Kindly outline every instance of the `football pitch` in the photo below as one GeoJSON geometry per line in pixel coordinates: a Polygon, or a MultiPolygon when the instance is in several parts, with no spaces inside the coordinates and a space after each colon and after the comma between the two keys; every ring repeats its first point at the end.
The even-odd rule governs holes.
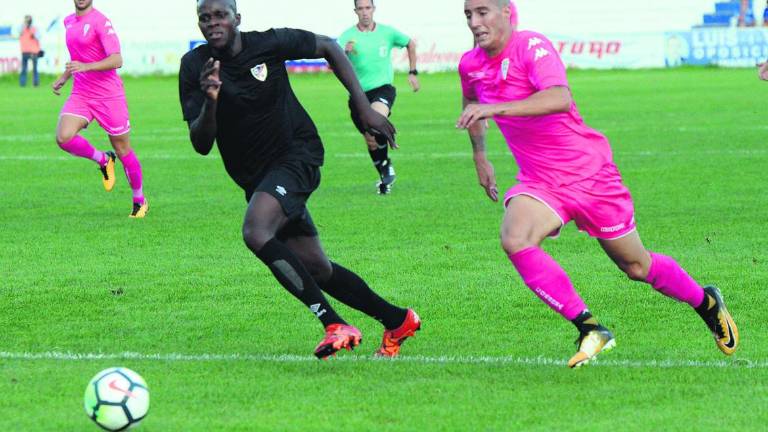
{"type": "MultiPolygon", "coordinates": [[[[546,241],[544,247],[564,267],[594,314],[616,334],[617,348],[585,368],[570,371],[564,364],[575,351],[575,328],[550,310],[524,286],[499,246],[498,233],[503,207],[488,200],[477,183],[467,134],[454,128],[462,102],[456,74],[424,75],[419,94],[409,92],[404,75],[396,78],[399,93],[393,116],[401,149],[392,157],[399,177],[389,197],[374,194],[375,173],[363,143],[349,119],[344,88],[330,75],[292,77],[294,89],[315,121],[327,148],[322,185],[308,203],[329,256],[362,275],[378,292],[395,303],[412,307],[422,316],[423,330],[403,346],[401,358],[390,362],[370,357],[382,338],[380,324],[334,301],[340,314],[363,331],[363,345],[326,362],[311,356],[323,330],[311,313],[284,290],[241,242],[244,196],[225,173],[217,153],[202,158],[193,151],[179,109],[176,77],[125,79],[136,151],[142,163],[150,213],[145,220],[129,220],[130,192],[120,167],[114,192],[105,194],[95,164],[62,153],[54,142],[54,127],[64,97],[56,98],[47,87],[20,90],[9,76],[0,82],[0,431],[97,431],[84,413],[82,398],[88,380],[104,367],[126,366],[142,374],[149,386],[152,405],[140,431],[341,430],[345,431],[668,430],[764,430],[768,421],[768,326],[765,296],[768,283],[768,176],[768,122],[764,119],[768,84],[758,81],[754,70],[684,69],[659,71],[571,71],[574,96],[587,123],[611,138],[615,159],[634,197],[640,233],[647,248],[675,257],[699,282],[718,284],[741,331],[741,348],[731,359],[723,356],[694,311],[624,277],[593,241],[569,224],[559,239],[546,241]]],[[[516,167],[495,127],[487,144],[501,190],[513,185],[516,167]]],[[[101,149],[107,146],[104,132],[94,123],[84,135],[101,149]]]]}

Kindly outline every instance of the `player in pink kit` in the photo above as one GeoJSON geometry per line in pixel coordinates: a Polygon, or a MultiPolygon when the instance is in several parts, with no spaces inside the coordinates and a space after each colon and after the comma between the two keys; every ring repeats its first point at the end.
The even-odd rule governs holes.
{"type": "Polygon", "coordinates": [[[563,269],[540,246],[546,237],[556,236],[564,225],[573,220],[579,229],[596,238],[606,253],[631,279],[649,284],[662,294],[690,305],[706,323],[723,353],[730,356],[736,349],[739,341],[738,331],[718,289],[713,286],[701,287],[672,258],[645,250],[636,228],[632,199],[613,160],[610,145],[605,136],[585,125],[572,99],[563,63],[550,41],[543,35],[528,31],[518,31],[510,24],[511,6],[509,0],[465,0],[465,13],[468,25],[478,45],[462,57],[459,67],[464,99],[464,109],[456,127],[468,129],[473,148],[475,165],[480,183],[491,200],[498,201],[498,194],[493,167],[487,159],[485,148],[486,122],[481,120],[494,118],[519,166],[518,183],[503,196],[506,210],[501,229],[502,247],[527,286],[545,303],[575,325],[579,332],[578,351],[568,362],[569,367],[579,367],[615,345],[613,334],[592,316],[563,269]]]}
{"type": "Polygon", "coordinates": [[[58,95],[71,76],[74,80],[72,93],[61,110],[56,132],[56,139],[59,146],[74,156],[91,159],[99,165],[105,189],[109,192],[113,189],[115,181],[114,167],[116,158],[121,159],[133,196],[133,207],[129,217],[142,219],[148,211],[149,205],[143,193],[141,165],[130,145],[130,123],[123,83],[115,70],[123,66],[119,40],[110,20],[92,6],[92,0],[73,0],[77,11],[65,18],[66,40],[71,59],[66,65],[66,71],[53,83],[53,92],[58,95]],[[107,133],[114,151],[100,152],[78,133],[95,119],[107,133]]]}

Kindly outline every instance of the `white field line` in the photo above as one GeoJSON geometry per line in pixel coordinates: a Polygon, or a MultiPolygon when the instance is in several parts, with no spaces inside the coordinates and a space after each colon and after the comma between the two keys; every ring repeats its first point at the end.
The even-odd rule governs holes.
{"type": "MultiPolygon", "coordinates": [[[[614,154],[624,157],[636,157],[641,158],[652,157],[711,156],[768,157],[768,149],[719,149],[690,152],[671,151],[667,152],[655,152],[647,151],[629,152],[615,151],[614,154]]],[[[400,151],[396,155],[397,159],[414,160],[457,159],[468,159],[472,156],[470,151],[432,153],[400,151]]],[[[219,155],[211,155],[204,157],[194,154],[190,149],[190,154],[168,154],[148,152],[140,155],[140,160],[220,160],[219,155]]],[[[0,155],[0,162],[7,161],[79,161],[77,158],[64,154],[59,156],[45,155],[0,155]]],[[[369,154],[361,150],[360,152],[348,153],[338,153],[326,151],[326,159],[369,159],[369,154]]],[[[512,156],[509,152],[488,152],[491,157],[498,158],[512,156]]]]}
{"type": "MultiPolygon", "coordinates": [[[[181,354],[177,353],[159,354],[145,354],[132,352],[114,353],[82,353],[52,351],[48,352],[0,352],[0,359],[13,360],[97,361],[106,360],[130,360],[176,362],[251,362],[274,363],[306,363],[319,361],[313,356],[294,355],[288,354],[281,355],[259,354],[181,354]]],[[[459,364],[537,366],[565,367],[567,360],[542,357],[486,356],[401,356],[393,360],[343,353],[331,361],[371,363],[376,362],[390,362],[424,364],[459,364]]],[[[742,359],[715,361],[707,361],[672,359],[662,360],[603,360],[597,359],[590,364],[594,366],[613,368],[659,368],[666,369],[675,368],[768,369],[768,361],[751,361],[742,359]]]]}
{"type": "MultiPolygon", "coordinates": [[[[135,140],[145,141],[175,139],[186,142],[188,138],[188,128],[157,128],[144,131],[134,131],[131,137],[135,140]]],[[[0,142],[53,142],[55,135],[53,127],[49,133],[11,134],[0,136],[0,142]]],[[[720,126],[702,127],[673,127],[660,130],[665,131],[685,133],[704,133],[719,130],[720,126]]],[[[599,128],[600,132],[609,134],[642,130],[647,130],[640,126],[618,126],[614,127],[599,128]]],[[[320,136],[337,136],[360,137],[359,133],[350,126],[347,130],[324,130],[320,136]]],[[[452,122],[427,122],[400,122],[414,128],[425,127],[432,128],[436,126],[444,125],[446,130],[453,127],[452,122]]],[[[738,128],[742,131],[768,131],[768,125],[753,125],[738,128]]],[[[445,133],[441,131],[424,130],[410,135],[445,133]]],[[[465,135],[463,131],[455,130],[458,134],[465,135]]]]}

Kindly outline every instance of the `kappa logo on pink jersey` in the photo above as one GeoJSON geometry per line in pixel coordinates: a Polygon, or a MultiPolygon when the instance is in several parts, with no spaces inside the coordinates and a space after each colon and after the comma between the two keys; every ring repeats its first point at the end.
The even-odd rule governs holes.
{"type": "Polygon", "coordinates": [[[532,37],[534,38],[529,39],[528,44],[528,50],[542,43],[542,41],[541,39],[537,37],[532,37]]]}
{"type": "Polygon", "coordinates": [[[549,51],[544,48],[538,48],[535,53],[534,61],[537,61],[542,58],[549,55],[550,54],[549,51]]]}
{"type": "Polygon", "coordinates": [[[470,78],[475,79],[480,79],[485,77],[485,73],[482,71],[476,71],[474,72],[469,72],[468,75],[470,78]]]}

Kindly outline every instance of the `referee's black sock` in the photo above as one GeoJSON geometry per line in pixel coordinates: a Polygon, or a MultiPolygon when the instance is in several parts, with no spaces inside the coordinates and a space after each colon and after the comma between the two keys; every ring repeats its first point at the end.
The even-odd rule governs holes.
{"type": "Polygon", "coordinates": [[[257,257],[265,263],[279,282],[292,294],[305,304],[325,326],[336,323],[347,324],[344,320],[340,318],[330,305],[317,284],[303,265],[290,249],[276,238],[272,238],[256,253],[257,257]]]}
{"type": "Polygon", "coordinates": [[[335,263],[331,263],[333,271],[331,278],[321,286],[322,290],[343,303],[372,317],[380,322],[388,329],[394,329],[403,324],[408,310],[400,308],[389,303],[374,292],[363,279],[351,271],[335,263]]]}
{"type": "Polygon", "coordinates": [[[388,159],[388,144],[386,138],[382,135],[375,135],[375,139],[377,144],[376,150],[369,150],[370,156],[378,172],[380,173],[382,164],[384,162],[388,159]]]}

